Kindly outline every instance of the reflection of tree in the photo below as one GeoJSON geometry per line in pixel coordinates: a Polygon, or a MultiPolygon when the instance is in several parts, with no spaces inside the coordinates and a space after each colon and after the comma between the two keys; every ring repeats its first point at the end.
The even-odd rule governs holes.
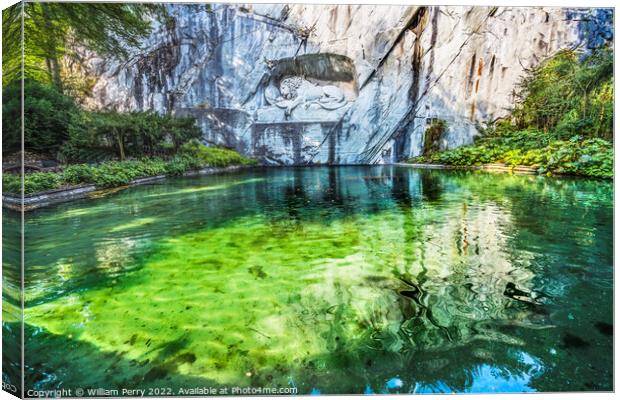
{"type": "Polygon", "coordinates": [[[347,176],[342,169],[336,167],[332,167],[327,170],[328,178],[327,185],[323,191],[321,208],[328,208],[332,207],[338,212],[333,217],[341,218],[353,215],[361,210],[356,210],[356,203],[360,200],[345,192],[350,188],[343,181],[347,176]]]}
{"type": "Polygon", "coordinates": [[[441,186],[441,181],[438,175],[429,170],[422,170],[419,174],[423,193],[424,197],[427,201],[436,201],[440,200],[442,193],[444,189],[441,186]]]}
{"type": "MultiPolygon", "coordinates": [[[[362,393],[366,388],[377,393],[386,390],[386,381],[397,376],[406,384],[400,391],[476,390],[482,388],[555,390],[610,387],[609,329],[611,310],[611,258],[610,191],[584,181],[569,182],[523,177],[381,167],[377,168],[303,169],[269,170],[265,181],[229,186],[240,177],[214,177],[202,182],[227,188],[220,191],[198,191],[186,180],[174,187],[142,189],[119,198],[118,207],[47,222],[50,226],[32,224],[32,235],[70,225],[90,238],[79,245],[100,243],[96,256],[113,263],[125,240],[148,233],[150,239],[171,239],[166,250],[155,253],[149,268],[128,277],[118,269],[119,283],[80,293],[99,321],[85,328],[82,338],[108,350],[126,351],[140,363],[147,358],[164,370],[185,353],[179,349],[190,345],[197,364],[184,366],[187,375],[234,376],[250,370],[252,384],[259,386],[283,382],[290,376],[305,394],[315,387],[329,393],[362,393]],[[119,231],[115,242],[103,233],[132,217],[122,212],[128,206],[142,218],[159,217],[157,225],[119,231]],[[159,329],[159,313],[167,310],[171,316],[165,327],[187,324],[190,337],[152,334],[159,329]],[[165,352],[163,358],[141,352],[149,337],[153,347],[165,352]],[[127,320],[140,319],[145,325],[119,325],[118,314],[127,320]],[[535,302],[529,297],[533,291],[546,295],[535,302]],[[180,260],[185,262],[182,275],[174,271],[180,260]],[[105,304],[112,292],[119,303],[105,304]],[[157,299],[146,298],[143,293],[158,293],[157,299]],[[580,230],[587,235],[573,235],[570,230],[580,230]],[[163,189],[168,195],[165,202],[160,201],[163,189]],[[201,304],[212,305],[204,314],[201,304]],[[141,340],[130,345],[134,334],[141,340]],[[514,292],[505,294],[509,283],[514,292]]],[[[59,321],[43,307],[31,312],[49,331],[71,333],[68,322],[83,319],[84,305],[58,299],[47,309],[62,310],[64,320],[59,321]]],[[[34,252],[42,258],[49,247],[40,242],[34,252]]],[[[69,270],[72,278],[81,272],[69,270]]]]}
{"type": "MultiPolygon", "coordinates": [[[[416,207],[409,174],[395,174],[391,181],[391,194],[401,219],[401,234],[399,241],[402,259],[391,267],[394,280],[373,282],[376,292],[373,300],[360,303],[360,299],[368,299],[353,282],[341,283],[356,288],[339,297],[338,304],[349,304],[341,309],[359,309],[362,314],[348,315],[346,321],[357,321],[360,330],[343,337],[339,331],[341,350],[320,356],[330,372],[346,366],[346,375],[322,376],[312,380],[331,393],[359,392],[363,389],[353,382],[369,382],[372,391],[381,392],[390,378],[396,376],[420,390],[443,391],[489,390],[495,385],[496,390],[590,390],[610,388],[610,360],[596,366],[596,352],[604,352],[610,341],[594,328],[596,319],[607,320],[611,314],[610,306],[591,319],[587,307],[575,308],[573,292],[592,293],[590,289],[572,282],[562,306],[554,299],[544,298],[538,305],[530,291],[548,289],[537,285],[563,273],[554,268],[551,273],[537,269],[533,264],[542,262],[537,257],[550,258],[548,253],[533,258],[528,253],[530,242],[514,232],[527,232],[533,221],[540,220],[549,207],[532,205],[546,202],[539,197],[566,198],[565,185],[559,192],[548,186],[542,192],[524,177],[493,177],[492,191],[467,180],[491,181],[478,176],[446,176],[430,171],[422,187],[449,187],[468,191],[461,197],[475,196],[476,207],[469,207],[468,202],[437,205],[438,213],[416,207]],[[599,338],[597,347],[573,335],[565,328],[557,329],[557,311],[567,308],[580,315],[571,318],[583,319],[577,335],[588,337],[587,331],[599,338]],[[573,372],[591,355],[593,368],[605,375],[597,378],[592,371],[573,372]],[[505,287],[517,287],[520,298],[507,296],[505,287]],[[581,357],[574,357],[573,351],[582,351],[581,357]]],[[[555,238],[535,231],[537,246],[555,238]]],[[[578,243],[567,242],[563,260],[571,260],[570,253],[578,243]]],[[[599,299],[608,305],[611,293],[605,290],[599,299]]],[[[570,212],[565,210],[556,214],[563,223],[570,212]]],[[[544,230],[567,229],[565,223],[544,230]]]]}
{"type": "MultiPolygon", "coordinates": [[[[132,257],[132,251],[137,245],[137,240],[128,238],[109,239],[101,242],[93,242],[89,240],[79,240],[69,241],[50,249],[49,243],[57,241],[53,236],[37,238],[30,235],[26,235],[25,249],[27,253],[25,259],[29,271],[25,276],[25,300],[27,306],[45,303],[79,290],[84,287],[92,288],[108,286],[113,279],[136,268],[136,261],[132,257]],[[52,264],[48,264],[47,260],[55,260],[52,264]],[[46,249],[40,252],[39,248],[46,249]]],[[[27,224],[25,232],[30,233],[31,229],[27,224]]]]}
{"type": "Polygon", "coordinates": [[[2,382],[7,385],[6,390],[12,385],[17,388],[17,393],[12,393],[16,395],[21,391],[21,321],[22,317],[21,310],[21,214],[4,209],[2,219],[2,322],[2,349],[2,382]]]}

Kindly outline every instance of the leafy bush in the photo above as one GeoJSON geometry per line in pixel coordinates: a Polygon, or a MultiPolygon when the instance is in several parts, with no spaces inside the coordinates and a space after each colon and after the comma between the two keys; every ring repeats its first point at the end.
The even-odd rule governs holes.
{"type": "Polygon", "coordinates": [[[161,115],[154,112],[136,112],[122,113],[107,111],[101,112],[83,112],[71,127],[68,140],[63,146],[62,159],[69,162],[87,162],[107,160],[113,157],[123,160],[130,157],[157,156],[170,156],[177,152],[178,148],[192,139],[199,139],[203,133],[192,118],[177,118],[167,115],[161,115]]]}
{"type": "Polygon", "coordinates": [[[151,160],[129,161],[114,161],[101,164],[93,169],[93,173],[90,182],[99,187],[110,187],[127,185],[132,181],[138,178],[166,174],[168,162],[156,159],[151,160]]]}
{"type": "Polygon", "coordinates": [[[579,175],[602,178],[613,178],[613,145],[606,140],[597,138],[584,140],[579,137],[574,137],[568,140],[551,140],[543,139],[546,135],[530,131],[516,132],[512,137],[486,138],[478,141],[476,145],[462,147],[451,150],[414,158],[409,162],[427,162],[458,166],[468,166],[499,162],[512,166],[521,165],[535,167],[542,173],[555,173],[579,175]]]}
{"type": "Polygon", "coordinates": [[[441,137],[447,128],[447,124],[445,120],[438,119],[431,124],[426,130],[424,136],[424,147],[423,154],[429,154],[434,152],[439,151],[441,137]]]}
{"type": "Polygon", "coordinates": [[[195,141],[191,141],[180,147],[180,153],[186,155],[190,156],[201,161],[204,166],[223,166],[235,164],[236,165],[252,165],[256,164],[256,161],[244,157],[237,152],[232,150],[222,148],[206,146],[195,141]]]}
{"type": "Polygon", "coordinates": [[[128,185],[133,179],[139,177],[139,174],[135,170],[130,168],[130,166],[120,162],[112,162],[103,164],[96,168],[93,179],[93,183],[98,187],[104,188],[128,185]]]}
{"type": "MultiPolygon", "coordinates": [[[[63,185],[93,184],[98,187],[103,188],[122,186],[127,185],[137,178],[162,175],[181,175],[187,171],[194,170],[209,166],[250,165],[255,162],[246,158],[231,150],[212,148],[200,145],[191,148],[197,152],[193,155],[189,154],[190,149],[186,148],[184,153],[167,160],[156,158],[121,161],[109,161],[97,165],[77,164],[66,166],[62,173],[44,172],[25,174],[25,194],[29,194],[57,188],[63,185]]],[[[3,189],[6,193],[19,194],[21,189],[20,175],[3,174],[3,189]]]]}
{"type": "Polygon", "coordinates": [[[2,187],[3,193],[8,193],[18,195],[21,191],[21,179],[20,175],[13,174],[7,173],[2,173],[2,187]]]}
{"type": "Polygon", "coordinates": [[[82,164],[77,164],[68,166],[64,169],[63,174],[64,181],[70,184],[75,184],[90,183],[94,182],[95,176],[95,168],[88,165],[82,164]]]}
{"type": "MultiPolygon", "coordinates": [[[[62,178],[60,174],[51,172],[36,172],[34,173],[26,174],[24,177],[24,194],[30,194],[49,190],[56,189],[62,186],[62,178]]],[[[5,173],[3,176],[3,191],[10,194],[19,195],[21,191],[21,175],[9,174],[5,173]]]]}
{"type": "Polygon", "coordinates": [[[24,177],[24,193],[28,194],[55,189],[59,188],[62,184],[62,179],[61,175],[56,173],[50,172],[35,172],[37,173],[26,174],[24,177]]]}
{"type": "Polygon", "coordinates": [[[198,159],[185,155],[180,155],[169,161],[166,165],[166,172],[171,175],[180,175],[189,170],[201,168],[204,164],[201,163],[198,159]]]}
{"type": "Polygon", "coordinates": [[[75,139],[69,139],[62,147],[58,157],[59,161],[63,163],[74,163],[97,162],[102,162],[112,160],[116,158],[116,155],[113,150],[103,147],[98,147],[87,145],[80,145],[75,139]]]}
{"type": "Polygon", "coordinates": [[[99,127],[101,122],[97,120],[94,113],[88,112],[81,112],[74,120],[69,129],[68,134],[68,138],[62,146],[59,156],[60,161],[66,163],[73,163],[96,162],[108,161],[116,158],[116,152],[112,145],[99,136],[99,127]]]}
{"type": "MultiPolygon", "coordinates": [[[[169,160],[155,159],[149,159],[125,161],[115,161],[103,163],[95,167],[82,166],[78,169],[79,173],[69,166],[69,176],[64,176],[67,182],[71,179],[77,180],[75,176],[85,177],[83,182],[92,183],[99,187],[113,187],[126,185],[137,178],[161,175],[181,175],[188,171],[202,168],[206,165],[200,160],[187,155],[179,155],[169,160]]],[[[235,163],[230,163],[226,165],[231,165],[235,163]]]]}
{"type": "Polygon", "coordinates": [[[613,137],[613,54],[610,48],[600,48],[581,61],[575,51],[562,51],[542,64],[522,81],[518,95],[519,103],[510,117],[499,121],[482,130],[482,136],[476,139],[473,145],[442,152],[432,151],[409,161],[437,163],[459,166],[467,166],[498,162],[513,166],[521,165],[535,167],[542,173],[556,173],[582,175],[592,177],[613,178],[613,146],[609,140],[613,137]]]}
{"type": "MultiPolygon", "coordinates": [[[[74,101],[69,97],[64,95],[52,87],[32,80],[24,80],[24,145],[26,150],[54,156],[66,138],[70,127],[79,110],[74,101]]],[[[3,88],[3,153],[13,152],[21,150],[21,81],[15,81],[3,88]]]]}

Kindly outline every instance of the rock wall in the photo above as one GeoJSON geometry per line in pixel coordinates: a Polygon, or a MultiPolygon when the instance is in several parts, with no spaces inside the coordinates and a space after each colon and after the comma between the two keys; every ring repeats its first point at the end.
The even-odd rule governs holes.
{"type": "Polygon", "coordinates": [[[175,5],[168,6],[170,17],[166,22],[154,22],[155,30],[140,51],[124,63],[94,58],[90,62],[91,73],[99,78],[87,105],[94,108],[106,107],[121,110],[152,110],[195,116],[204,130],[207,143],[227,146],[259,158],[266,164],[334,164],[385,163],[421,154],[425,128],[436,118],[447,120],[449,128],[440,143],[442,148],[451,148],[472,142],[478,126],[505,115],[513,105],[513,90],[524,72],[562,48],[579,46],[589,40],[582,15],[596,16],[588,10],[570,10],[558,8],[373,6],[365,5],[175,5]],[[290,89],[291,77],[303,77],[301,86],[290,89]]]}

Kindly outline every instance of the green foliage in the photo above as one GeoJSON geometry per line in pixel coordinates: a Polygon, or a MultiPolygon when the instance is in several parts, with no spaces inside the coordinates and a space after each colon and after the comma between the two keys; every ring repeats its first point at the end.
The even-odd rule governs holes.
{"type": "Polygon", "coordinates": [[[600,178],[613,178],[613,145],[606,140],[598,138],[590,139],[582,139],[575,137],[569,140],[551,140],[545,135],[540,132],[532,131],[519,131],[510,136],[495,137],[482,139],[472,146],[465,146],[451,150],[414,158],[409,162],[427,162],[458,166],[469,166],[490,163],[504,163],[511,166],[523,165],[538,168],[541,173],[551,173],[581,175],[600,178]]]}
{"type": "Polygon", "coordinates": [[[64,180],[66,183],[76,185],[76,184],[91,183],[95,181],[96,173],[96,167],[84,164],[74,164],[76,165],[71,165],[64,168],[63,175],[64,180]]]}
{"type": "Polygon", "coordinates": [[[22,27],[22,8],[24,3],[20,2],[2,10],[2,60],[3,86],[5,86],[13,80],[21,79],[22,52],[21,45],[22,27]]]}
{"type": "Polygon", "coordinates": [[[154,112],[138,112],[122,113],[106,111],[102,112],[83,112],[72,126],[69,132],[69,138],[62,151],[62,160],[69,162],[86,162],[108,160],[116,156],[122,160],[130,157],[155,156],[169,156],[177,152],[178,148],[192,139],[196,139],[202,137],[202,132],[193,118],[177,118],[167,115],[161,115],[154,112]]]}
{"type": "Polygon", "coordinates": [[[588,57],[580,61],[577,52],[568,50],[562,51],[533,70],[521,83],[518,95],[519,102],[509,119],[500,120],[483,130],[482,135],[473,145],[442,152],[432,151],[409,161],[436,163],[459,166],[469,166],[490,163],[504,163],[510,166],[524,165],[538,168],[539,172],[579,175],[602,178],[613,178],[613,146],[610,141],[613,137],[613,54],[611,48],[600,48],[588,57]]]}
{"type": "Polygon", "coordinates": [[[423,154],[429,154],[434,152],[439,151],[441,137],[447,128],[447,122],[441,119],[439,119],[432,122],[430,126],[426,130],[424,136],[424,147],[423,154]]]}
{"type": "MultiPolygon", "coordinates": [[[[81,110],[71,97],[63,94],[51,85],[38,82],[27,78],[23,83],[24,97],[24,145],[26,150],[55,157],[59,156],[62,162],[99,162],[114,159],[137,158],[145,156],[159,156],[168,157],[174,155],[182,145],[192,140],[202,137],[202,132],[193,118],[178,118],[153,112],[134,112],[124,113],[108,111],[90,112],[81,110]]],[[[3,88],[3,150],[5,154],[21,150],[21,94],[22,86],[20,81],[15,81],[3,88]]]]}
{"type": "MultiPolygon", "coordinates": [[[[24,177],[24,193],[29,194],[56,189],[62,185],[62,177],[60,174],[51,172],[37,172],[33,173],[27,174],[24,177]]],[[[3,192],[8,193],[19,194],[21,190],[21,176],[14,174],[4,173],[2,178],[3,192]]]]}
{"type": "Polygon", "coordinates": [[[591,137],[600,137],[611,139],[613,132],[613,49],[605,47],[596,51],[580,62],[578,52],[571,50],[563,50],[533,70],[521,83],[517,96],[519,103],[512,114],[518,129],[532,128],[567,138],[575,134],[591,137]]]}
{"type": "Polygon", "coordinates": [[[20,175],[13,174],[7,173],[2,173],[2,187],[3,193],[7,193],[18,194],[21,192],[21,179],[20,175]]]}
{"type": "MultiPolygon", "coordinates": [[[[162,175],[181,175],[186,172],[212,166],[250,165],[255,162],[246,158],[231,150],[215,148],[208,148],[202,145],[193,145],[191,150],[197,152],[193,155],[189,155],[188,150],[183,154],[179,154],[168,160],[156,158],[122,161],[108,161],[98,165],[78,164],[66,166],[62,173],[52,173],[36,172],[25,175],[25,195],[56,188],[66,185],[92,184],[101,188],[107,188],[127,185],[137,178],[162,175]]],[[[20,190],[20,175],[8,174],[3,174],[3,190],[7,193],[19,194],[20,190]]]]}
{"type": "Polygon", "coordinates": [[[205,146],[195,141],[191,141],[181,146],[180,150],[181,154],[189,155],[193,158],[198,159],[204,165],[212,166],[241,165],[255,165],[256,161],[242,156],[238,153],[232,150],[221,148],[205,146]]]}
{"type": "MultiPolygon", "coordinates": [[[[52,87],[32,80],[25,80],[23,84],[24,94],[24,145],[27,150],[52,155],[58,150],[65,139],[73,120],[79,111],[74,101],[69,97],[64,95],[52,87]]],[[[5,87],[3,91],[3,152],[9,152],[19,151],[21,147],[21,81],[15,81],[5,87]]]]}
{"type": "Polygon", "coordinates": [[[141,177],[141,170],[139,162],[135,161],[120,162],[118,161],[113,161],[111,162],[102,164],[95,169],[94,172],[93,181],[87,183],[93,183],[100,187],[111,187],[127,185],[134,179],[141,177]]]}
{"type": "Polygon", "coordinates": [[[28,194],[43,191],[55,189],[61,186],[62,182],[62,178],[59,174],[51,172],[39,172],[35,173],[24,175],[24,193],[28,194]]]}
{"type": "Polygon", "coordinates": [[[3,84],[19,79],[22,70],[18,66],[21,61],[21,22],[23,9],[24,47],[24,76],[46,83],[52,83],[58,90],[69,89],[66,84],[72,81],[70,77],[80,65],[81,61],[78,48],[94,51],[102,57],[126,58],[130,49],[138,47],[141,41],[151,30],[150,16],[161,17],[165,16],[165,9],[160,5],[153,4],[125,3],[89,3],[45,2],[34,1],[21,3],[3,12],[3,84]],[[64,67],[63,62],[68,62],[72,67],[64,67]]]}
{"type": "Polygon", "coordinates": [[[114,161],[103,163],[97,166],[92,166],[84,164],[72,165],[65,168],[63,174],[64,181],[69,184],[94,184],[99,187],[113,187],[126,185],[137,178],[169,174],[174,175],[181,174],[191,169],[200,167],[199,163],[186,161],[179,168],[179,163],[178,156],[173,159],[166,161],[159,159],[149,159],[125,161],[114,161]]]}
{"type": "Polygon", "coordinates": [[[203,166],[207,166],[200,162],[200,160],[185,155],[181,155],[176,157],[169,162],[166,166],[166,172],[171,175],[180,175],[189,170],[201,168],[203,166]]]}

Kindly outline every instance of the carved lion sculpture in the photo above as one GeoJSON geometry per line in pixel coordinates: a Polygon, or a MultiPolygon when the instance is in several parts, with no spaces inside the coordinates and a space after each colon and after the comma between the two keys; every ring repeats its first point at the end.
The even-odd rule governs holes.
{"type": "Polygon", "coordinates": [[[284,78],[280,83],[280,95],[277,99],[270,98],[267,92],[265,97],[269,103],[278,107],[285,109],[285,116],[289,117],[294,109],[302,104],[306,109],[312,104],[316,104],[325,109],[330,110],[334,110],[344,106],[347,102],[345,98],[344,93],[341,89],[333,85],[319,86],[312,83],[298,76],[284,78]]]}

